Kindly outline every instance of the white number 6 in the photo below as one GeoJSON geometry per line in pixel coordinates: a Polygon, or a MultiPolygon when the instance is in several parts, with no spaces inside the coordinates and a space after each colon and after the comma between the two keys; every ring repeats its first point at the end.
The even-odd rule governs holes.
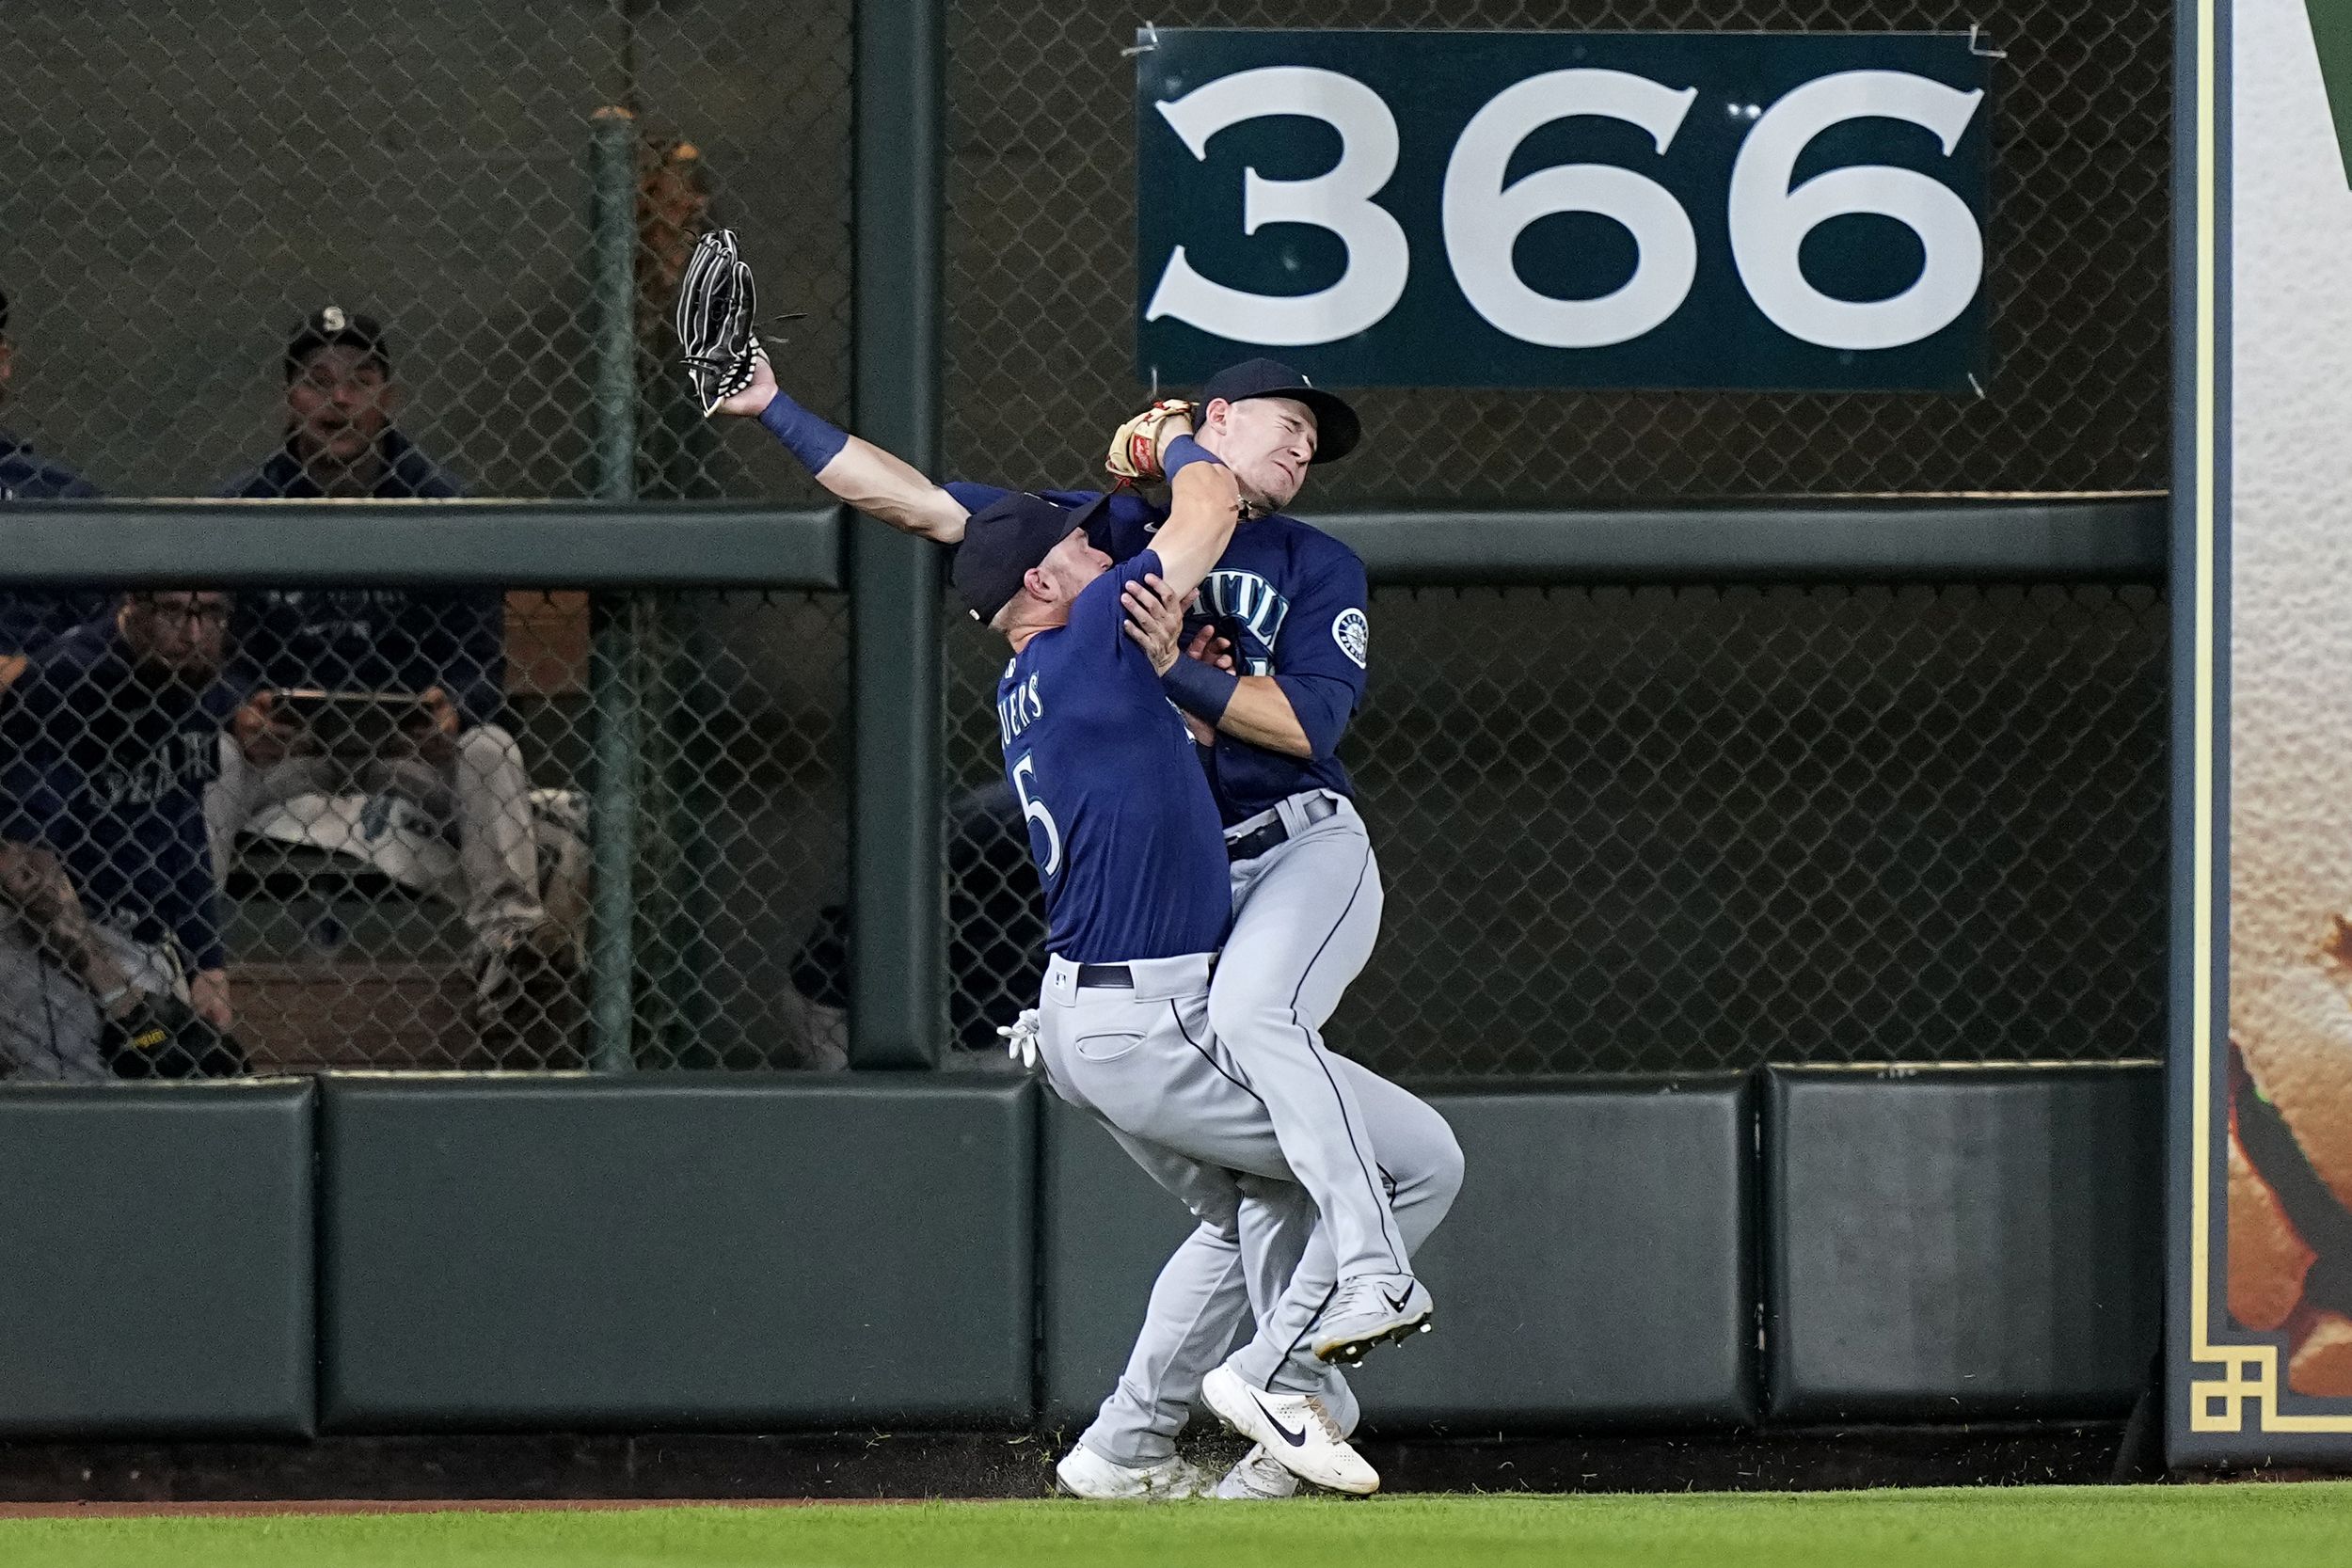
{"type": "Polygon", "coordinates": [[[1692,226],[1677,200],[1658,182],[1613,165],[1571,165],[1539,169],[1504,187],[1502,181],[1514,150],[1531,133],[1554,120],[1588,115],[1626,121],[1647,133],[1660,153],[1665,152],[1696,95],[1622,71],[1576,68],[1536,75],[1507,88],[1481,108],[1458,139],[1442,185],[1442,219],[1448,256],[1465,298],[1494,327],[1524,341],[1561,349],[1599,347],[1641,337],[1676,313],[1696,277],[1697,249],[1692,226]],[[1597,213],[1622,225],[1637,242],[1638,261],[1630,279],[1611,293],[1593,299],[1556,299],[1529,287],[1515,271],[1512,249],[1520,231],[1547,214],[1568,212],[1597,213]]]}
{"type": "Polygon", "coordinates": [[[1045,804],[1029,793],[1035,783],[1034,754],[1025,754],[1015,763],[1012,771],[1012,780],[1022,803],[1025,817],[1040,824],[1046,837],[1047,852],[1041,875],[1050,879],[1058,872],[1061,856],[1061,843],[1057,827],[1045,804]]]}
{"type": "Polygon", "coordinates": [[[1923,340],[1953,321],[1976,295],[1983,269],[1982,236],[1966,204],[1950,188],[1917,171],[1881,165],[1829,169],[1790,189],[1794,165],[1809,142],[1829,127],[1856,118],[1883,118],[1915,123],[1935,134],[1948,157],[1980,104],[1982,90],[1962,90],[1906,71],[1855,71],[1822,77],[1793,89],[1773,105],[1748,135],[1735,164],[1729,193],[1729,230],[1735,261],[1750,296],[1770,320],[1798,339],[1833,349],[1876,351],[1923,340]],[[1804,277],[1798,256],[1804,237],[1823,221],[1852,214],[1872,214],[1899,220],[1915,231],[1926,254],[1921,275],[1909,288],[1888,298],[1862,303],[1822,293],[1804,277]]]}

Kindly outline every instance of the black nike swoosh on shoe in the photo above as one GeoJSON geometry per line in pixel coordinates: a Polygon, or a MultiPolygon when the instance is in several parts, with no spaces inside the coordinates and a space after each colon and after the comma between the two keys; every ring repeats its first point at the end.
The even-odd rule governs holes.
{"type": "Polygon", "coordinates": [[[1254,1393],[1250,1396],[1265,1418],[1289,1445],[1295,1447],[1303,1447],[1307,1437],[1303,1430],[1294,1433],[1279,1422],[1254,1393]]]}
{"type": "Polygon", "coordinates": [[[1384,1288],[1380,1288],[1380,1295],[1391,1311],[1402,1312],[1410,1299],[1411,1291],[1409,1286],[1402,1297],[1390,1295],[1384,1288]]]}

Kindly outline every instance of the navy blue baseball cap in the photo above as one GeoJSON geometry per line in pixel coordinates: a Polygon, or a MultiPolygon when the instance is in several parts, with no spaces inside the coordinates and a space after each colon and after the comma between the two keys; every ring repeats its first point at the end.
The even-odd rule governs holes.
{"type": "Polygon", "coordinates": [[[952,584],[977,620],[988,624],[1022,591],[1025,576],[1074,531],[1085,531],[1091,545],[1107,552],[1107,493],[1079,509],[1067,508],[1031,493],[1016,492],[995,500],[969,518],[951,567],[952,584]]]}
{"type": "Polygon", "coordinates": [[[1359,417],[1345,400],[1311,385],[1306,375],[1278,361],[1261,356],[1221,370],[1202,386],[1198,401],[1204,417],[1207,404],[1219,400],[1234,403],[1259,397],[1285,397],[1303,403],[1316,419],[1317,441],[1313,463],[1339,461],[1358,445],[1361,430],[1359,417]]]}
{"type": "Polygon", "coordinates": [[[387,334],[381,324],[373,317],[349,311],[330,304],[306,317],[296,327],[288,343],[283,359],[284,377],[291,384],[311,355],[330,346],[347,346],[359,349],[375,361],[385,376],[391,374],[387,334]]]}

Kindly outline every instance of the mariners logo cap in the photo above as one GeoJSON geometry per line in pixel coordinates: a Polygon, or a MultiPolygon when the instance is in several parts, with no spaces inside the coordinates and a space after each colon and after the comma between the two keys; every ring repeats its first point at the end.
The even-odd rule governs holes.
{"type": "Polygon", "coordinates": [[[1078,509],[1067,508],[1035,494],[1015,492],[992,503],[969,518],[952,564],[952,584],[977,621],[989,624],[1022,591],[1026,572],[1039,565],[1070,534],[1083,530],[1096,548],[1107,550],[1107,494],[1078,509]]]}
{"type": "Polygon", "coordinates": [[[373,317],[345,311],[341,306],[328,305],[304,318],[292,336],[283,359],[286,378],[291,383],[310,355],[328,346],[358,347],[373,358],[388,376],[390,371],[387,336],[380,323],[373,317]]]}
{"type": "Polygon", "coordinates": [[[1355,448],[1360,437],[1360,420],[1352,406],[1341,397],[1313,386],[1304,374],[1279,361],[1260,357],[1223,369],[1201,387],[1198,401],[1203,412],[1211,401],[1238,402],[1260,397],[1286,397],[1306,404],[1316,418],[1317,442],[1313,462],[1319,464],[1338,461],[1355,448]]]}

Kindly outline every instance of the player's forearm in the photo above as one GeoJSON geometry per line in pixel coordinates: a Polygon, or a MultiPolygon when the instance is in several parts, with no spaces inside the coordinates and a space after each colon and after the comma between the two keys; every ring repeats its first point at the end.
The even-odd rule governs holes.
{"type": "Polygon", "coordinates": [[[911,465],[883,449],[843,431],[778,389],[758,416],[759,421],[834,497],[896,529],[946,544],[961,540],[966,514],[961,504],[911,465]]]}
{"type": "Polygon", "coordinates": [[[1286,694],[1272,676],[1239,676],[1232,699],[1217,721],[1218,730],[1227,736],[1280,754],[1303,760],[1312,758],[1315,749],[1286,694]]]}
{"type": "Polygon", "coordinates": [[[835,456],[815,474],[819,483],[837,499],[892,527],[945,545],[961,541],[967,516],[964,507],[930,479],[897,456],[861,438],[850,436],[835,456]]]}
{"type": "Polygon", "coordinates": [[[1163,582],[1178,595],[1191,594],[1228,546],[1238,520],[1238,495],[1229,472],[1215,458],[1187,438],[1178,438],[1170,459],[1171,510],[1152,540],[1152,547],[1161,560],[1163,582]]]}

